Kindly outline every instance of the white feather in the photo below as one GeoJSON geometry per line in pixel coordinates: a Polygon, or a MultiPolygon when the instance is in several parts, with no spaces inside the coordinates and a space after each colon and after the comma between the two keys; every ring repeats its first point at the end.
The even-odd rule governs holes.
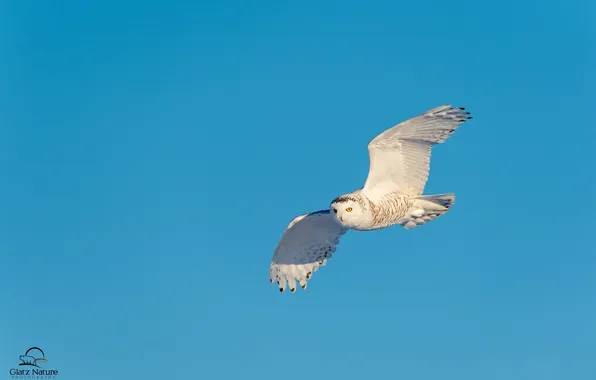
{"type": "Polygon", "coordinates": [[[277,281],[279,289],[283,292],[288,288],[294,293],[297,280],[303,288],[306,288],[306,282],[319,267],[325,265],[327,261],[335,251],[341,237],[347,230],[337,223],[333,217],[329,214],[329,210],[325,210],[298,216],[291,221],[285,231],[274,253],[270,269],[270,282],[277,281]]]}
{"type": "Polygon", "coordinates": [[[458,126],[470,118],[463,108],[453,108],[449,105],[444,105],[430,110],[420,115],[402,122],[378,135],[368,145],[370,164],[368,176],[362,191],[372,201],[380,199],[386,194],[398,191],[413,196],[421,195],[427,181],[430,165],[431,149],[433,145],[443,143],[450,135],[454,133],[458,126]]]}

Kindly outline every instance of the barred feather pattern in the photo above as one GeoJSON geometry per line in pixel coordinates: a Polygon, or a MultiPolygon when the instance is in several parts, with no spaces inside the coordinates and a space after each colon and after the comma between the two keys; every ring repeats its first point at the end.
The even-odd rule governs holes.
{"type": "Polygon", "coordinates": [[[296,289],[296,280],[304,290],[307,286],[307,282],[321,266],[325,266],[327,262],[333,255],[342,235],[348,230],[336,223],[328,210],[322,210],[316,212],[300,215],[291,221],[285,231],[273,255],[269,273],[270,282],[277,282],[279,290],[283,293],[287,288],[293,293],[296,289]]]}
{"type": "Polygon", "coordinates": [[[463,108],[454,108],[449,105],[444,105],[402,122],[383,132],[373,139],[368,146],[370,161],[369,173],[363,189],[367,197],[376,202],[380,198],[389,193],[400,192],[413,196],[421,196],[429,175],[431,151],[434,145],[444,143],[457,129],[460,125],[471,118],[470,113],[463,108]]]}
{"type": "Polygon", "coordinates": [[[373,221],[371,229],[381,229],[395,224],[405,216],[407,212],[413,204],[413,199],[408,195],[398,192],[394,192],[386,195],[375,202],[370,201],[371,210],[373,214],[373,221]]]}

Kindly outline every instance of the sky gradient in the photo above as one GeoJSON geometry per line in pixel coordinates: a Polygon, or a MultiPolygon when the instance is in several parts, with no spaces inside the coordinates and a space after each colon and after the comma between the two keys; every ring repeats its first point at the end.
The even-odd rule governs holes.
{"type": "Polygon", "coordinates": [[[592,1],[417,2],[223,1],[213,3],[85,1],[44,2],[25,0],[0,3],[0,280],[0,380],[5,378],[30,345],[44,348],[49,367],[61,371],[57,379],[230,379],[593,380],[596,375],[596,245],[594,241],[594,87],[596,83],[596,7],[592,1]],[[334,197],[362,187],[368,170],[367,142],[398,122],[445,103],[467,108],[473,115],[446,143],[434,148],[426,194],[454,192],[458,201],[447,215],[410,232],[398,227],[372,232],[348,232],[328,265],[316,273],[306,290],[283,295],[268,280],[269,261],[285,226],[296,215],[326,208],[334,197]]]}

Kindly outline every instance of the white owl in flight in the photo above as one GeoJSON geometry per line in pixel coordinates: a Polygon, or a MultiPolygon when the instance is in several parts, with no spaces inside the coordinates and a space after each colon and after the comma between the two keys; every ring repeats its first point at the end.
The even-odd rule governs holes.
{"type": "Polygon", "coordinates": [[[292,293],[296,290],[296,281],[304,290],[313,273],[329,259],[335,251],[341,236],[349,229],[361,231],[375,230],[398,224],[409,230],[428,222],[446,213],[454,203],[456,196],[452,193],[436,195],[422,195],[428,177],[432,145],[443,143],[462,123],[471,118],[464,108],[454,108],[449,105],[443,105],[400,123],[378,135],[368,145],[370,161],[369,173],[363,188],[338,197],[331,202],[330,209],[301,215],[291,221],[282,236],[274,253],[270,267],[270,282],[276,281],[281,292],[289,288],[292,293]]]}

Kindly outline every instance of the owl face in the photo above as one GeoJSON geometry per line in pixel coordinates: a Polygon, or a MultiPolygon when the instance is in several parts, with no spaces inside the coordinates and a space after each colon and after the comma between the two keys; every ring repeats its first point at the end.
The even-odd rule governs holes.
{"type": "Polygon", "coordinates": [[[340,224],[347,228],[357,229],[360,225],[364,225],[368,220],[368,213],[359,202],[348,197],[339,197],[330,204],[330,212],[340,224]]]}

